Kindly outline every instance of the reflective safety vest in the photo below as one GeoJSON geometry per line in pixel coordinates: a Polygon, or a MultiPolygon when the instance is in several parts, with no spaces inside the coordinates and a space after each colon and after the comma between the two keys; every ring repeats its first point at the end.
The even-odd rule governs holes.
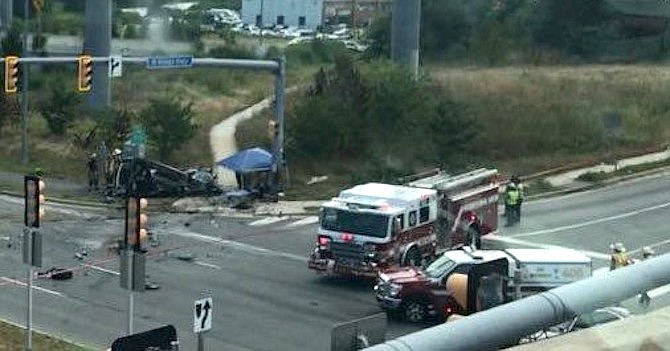
{"type": "Polygon", "coordinates": [[[520,197],[520,193],[518,189],[509,189],[511,190],[507,190],[506,195],[505,201],[506,205],[515,205],[519,203],[520,197]]]}
{"type": "Polygon", "coordinates": [[[620,253],[616,253],[612,254],[612,265],[613,269],[620,268],[626,266],[630,263],[630,260],[628,256],[625,252],[618,252],[620,253]]]}

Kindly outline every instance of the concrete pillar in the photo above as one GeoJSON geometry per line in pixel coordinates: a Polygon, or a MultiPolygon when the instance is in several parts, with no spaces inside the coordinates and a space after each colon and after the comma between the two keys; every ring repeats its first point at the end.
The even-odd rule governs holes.
{"type": "MultiPolygon", "coordinates": [[[[111,49],[112,7],[112,0],[86,0],[85,15],[85,25],[83,53],[93,56],[109,56],[111,49]]],[[[94,107],[108,106],[111,102],[111,93],[110,80],[108,76],[108,65],[106,62],[94,63],[93,80],[93,85],[91,91],[87,97],[88,105],[94,107]]]]}
{"type": "Polygon", "coordinates": [[[11,26],[13,14],[13,0],[0,0],[0,32],[7,32],[11,26]]]}
{"type": "Polygon", "coordinates": [[[394,0],[392,10],[392,27],[391,32],[392,36],[391,45],[391,57],[393,61],[402,64],[407,65],[411,72],[416,76],[418,75],[421,10],[421,0],[394,0]]]}

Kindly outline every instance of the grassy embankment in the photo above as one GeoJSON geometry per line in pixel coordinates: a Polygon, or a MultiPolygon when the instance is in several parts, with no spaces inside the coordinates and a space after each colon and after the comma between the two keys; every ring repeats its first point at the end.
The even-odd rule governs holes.
{"type": "MultiPolygon", "coordinates": [[[[469,68],[429,66],[424,70],[442,90],[467,109],[478,129],[478,135],[473,141],[473,161],[493,166],[508,174],[512,173],[529,174],[569,164],[591,164],[601,162],[607,158],[642,148],[665,143],[670,135],[670,104],[667,97],[670,92],[670,71],[661,66],[590,66],[570,67],[535,67],[469,68]],[[609,131],[603,127],[603,115],[616,114],[621,117],[621,128],[609,131]]],[[[325,160],[321,169],[290,169],[292,186],[287,193],[290,198],[328,198],[351,181],[350,169],[339,173],[331,171],[346,162],[335,155],[329,160],[325,160]],[[309,186],[304,185],[312,176],[328,175],[328,181],[309,186]]],[[[262,137],[264,118],[260,117],[246,122],[242,125],[238,134],[238,142],[244,144],[262,137]]],[[[548,184],[539,180],[531,183],[531,192],[552,190],[548,184]]],[[[288,102],[287,114],[291,113],[292,100],[288,102]]]]}
{"type": "MultiPolygon", "coordinates": [[[[25,339],[24,331],[20,328],[1,322],[0,323],[0,351],[12,351],[23,350],[25,339]]],[[[33,349],[39,351],[45,350],[52,351],[89,351],[89,349],[78,346],[37,333],[33,333],[33,349]]]]}

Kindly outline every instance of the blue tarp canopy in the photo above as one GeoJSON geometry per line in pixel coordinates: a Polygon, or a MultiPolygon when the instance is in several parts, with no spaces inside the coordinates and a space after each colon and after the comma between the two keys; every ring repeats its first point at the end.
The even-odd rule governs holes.
{"type": "Polygon", "coordinates": [[[256,147],[241,151],[218,161],[216,164],[240,173],[245,173],[263,171],[268,171],[272,170],[274,162],[274,158],[272,154],[261,148],[256,147]]]}

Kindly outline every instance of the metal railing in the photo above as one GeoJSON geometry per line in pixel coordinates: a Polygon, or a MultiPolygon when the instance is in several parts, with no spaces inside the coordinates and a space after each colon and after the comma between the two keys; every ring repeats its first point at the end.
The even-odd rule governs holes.
{"type": "Polygon", "coordinates": [[[580,314],[587,313],[599,308],[615,305],[626,299],[664,285],[670,284],[670,253],[629,266],[599,276],[593,277],[554,289],[546,292],[480,312],[459,320],[443,324],[398,338],[366,349],[372,351],[494,350],[515,345],[521,338],[566,321],[580,314]]]}

